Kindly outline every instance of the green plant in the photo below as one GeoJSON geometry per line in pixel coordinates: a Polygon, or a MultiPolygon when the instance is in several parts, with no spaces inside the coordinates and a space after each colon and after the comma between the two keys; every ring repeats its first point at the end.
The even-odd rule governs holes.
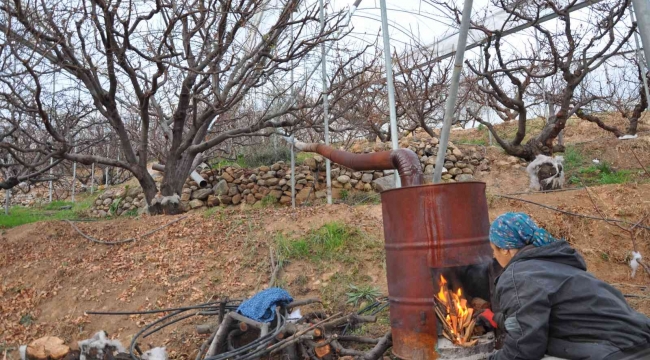
{"type": "Polygon", "coordinates": [[[116,215],[117,211],[119,208],[120,203],[122,202],[122,198],[117,198],[119,199],[114,200],[112,204],[110,205],[109,209],[109,213],[113,215],[116,215]]]}
{"type": "Polygon", "coordinates": [[[25,314],[20,318],[19,323],[21,325],[27,326],[33,324],[35,320],[33,316],[32,315],[28,313],[29,314],[25,314]]]}
{"type": "Polygon", "coordinates": [[[382,296],[381,292],[378,288],[367,285],[358,286],[350,284],[349,287],[350,291],[346,294],[348,297],[347,303],[357,306],[362,302],[375,302],[378,298],[382,296]]]}
{"type": "Polygon", "coordinates": [[[375,204],[381,204],[381,198],[379,194],[374,192],[349,191],[344,199],[341,191],[341,198],[344,203],[354,206],[354,205],[375,204]]]}
{"type": "Polygon", "coordinates": [[[136,208],[132,209],[131,209],[122,214],[130,217],[136,217],[138,214],[138,209],[136,208]]]}
{"type": "Polygon", "coordinates": [[[269,194],[270,195],[266,195],[261,201],[261,205],[265,207],[267,206],[274,205],[278,200],[277,198],[269,194]]]}
{"type": "MultiPolygon", "coordinates": [[[[339,222],[334,222],[323,225],[320,229],[310,231],[305,237],[297,239],[291,239],[280,233],[276,238],[276,244],[281,257],[287,259],[321,260],[344,259],[344,252],[340,251],[343,247],[350,246],[354,243],[353,239],[360,240],[360,235],[357,230],[339,222]]],[[[355,242],[360,244],[360,241],[355,242]]]]}
{"type": "MultiPolygon", "coordinates": [[[[602,162],[579,170],[580,176],[577,180],[578,184],[581,178],[587,185],[599,184],[601,185],[612,184],[620,184],[628,182],[630,180],[632,173],[628,170],[615,170],[606,162],[602,162]]],[[[571,178],[572,183],[577,179],[571,178]]]]}
{"type": "Polygon", "coordinates": [[[348,198],[350,194],[349,190],[345,189],[342,189],[339,194],[340,194],[340,198],[345,202],[348,198]]]}
{"type": "Polygon", "coordinates": [[[571,172],[579,168],[585,164],[585,160],[581,152],[578,151],[575,147],[571,146],[567,146],[564,153],[564,161],[563,163],[565,172],[571,172]]]}

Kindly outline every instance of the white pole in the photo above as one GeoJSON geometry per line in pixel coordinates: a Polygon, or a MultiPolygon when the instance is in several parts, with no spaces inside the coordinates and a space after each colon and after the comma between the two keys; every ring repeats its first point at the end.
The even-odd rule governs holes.
{"type": "MultiPolygon", "coordinates": [[[[321,45],[321,62],[322,82],[324,125],[324,130],[325,144],[329,145],[330,141],[329,136],[329,107],[327,91],[328,92],[326,62],[326,49],[324,41],[321,45]]],[[[329,159],[326,159],[326,181],[327,203],[331,205],[332,201],[331,174],[331,163],[329,159]]],[[[319,0],[320,8],[320,16],[321,30],[325,30],[324,5],[323,0],[319,0]]]]}
{"type": "Polygon", "coordinates": [[[5,208],[5,215],[9,215],[9,208],[11,196],[11,189],[7,189],[6,191],[5,208]]]}
{"type": "MultiPolygon", "coordinates": [[[[105,186],[108,187],[109,183],[109,168],[107,165],[104,170],[105,174],[105,186]]],[[[109,143],[107,150],[107,157],[110,157],[110,145],[109,143]]]]}
{"type": "MultiPolygon", "coordinates": [[[[71,200],[73,202],[75,202],[75,198],[76,180],[76,165],[77,165],[76,161],[74,162],[73,163],[73,177],[72,181],[71,200]]],[[[75,155],[76,153],[76,147],[75,145],[74,149],[75,155]]]]}
{"type": "MultiPolygon", "coordinates": [[[[385,60],[385,68],[388,92],[389,109],[390,117],[390,127],[392,147],[394,150],[399,148],[398,139],[398,133],[396,121],[395,98],[394,80],[392,70],[392,61],[388,22],[387,17],[386,0],[380,0],[382,32],[383,38],[383,44],[385,60]]],[[[395,179],[395,185],[397,188],[401,187],[401,181],[398,173],[395,169],[394,175],[395,179]]]]}
{"type": "MultiPolygon", "coordinates": [[[[49,182],[49,200],[50,204],[52,202],[53,192],[53,183],[51,179],[49,182]]],[[[50,178],[52,178],[53,174],[53,169],[51,168],[50,167],[49,172],[50,178]]],[[[50,158],[50,165],[54,164],[53,163],[53,158],[50,158]]]]}
{"type": "Polygon", "coordinates": [[[644,55],[645,53],[646,68],[650,68],[650,4],[648,0],[632,0],[633,7],[637,17],[638,32],[639,32],[643,49],[644,55]]]}
{"type": "Polygon", "coordinates": [[[91,166],[91,184],[90,191],[92,195],[94,192],[94,175],[95,163],[93,162],[91,166]]]}
{"type": "MultiPolygon", "coordinates": [[[[634,36],[637,51],[636,54],[640,69],[641,69],[642,79],[647,101],[650,101],[650,93],[647,80],[647,76],[645,76],[647,71],[646,64],[644,60],[640,44],[639,35],[635,31],[634,36]]],[[[629,9],[630,10],[631,20],[633,24],[635,21],[635,15],[634,10],[632,5],[629,9]]]]}
{"type": "Polygon", "coordinates": [[[292,134],[291,139],[291,143],[290,147],[291,153],[291,188],[292,208],[296,208],[296,202],[295,181],[295,162],[294,141],[294,137],[292,134]]]}
{"type": "Polygon", "coordinates": [[[456,104],[459,82],[462,69],[467,37],[469,29],[471,12],[472,8],[473,0],[465,0],[463,9],[456,54],[449,93],[445,106],[445,113],[441,132],[438,152],[434,171],[433,182],[440,183],[442,174],[442,170],[445,158],[452,121],[456,104]]]}

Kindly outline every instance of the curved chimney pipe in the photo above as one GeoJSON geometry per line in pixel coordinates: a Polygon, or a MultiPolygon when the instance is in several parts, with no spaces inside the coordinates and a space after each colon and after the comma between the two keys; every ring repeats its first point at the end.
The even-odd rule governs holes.
{"type": "Polygon", "coordinates": [[[397,169],[403,186],[409,186],[422,185],[424,180],[422,169],[419,159],[416,153],[409,149],[399,149],[366,154],[357,154],[345,151],[335,149],[327,145],[315,143],[304,143],[287,138],[287,141],[293,142],[297,149],[308,152],[315,152],[329,159],[333,162],[357,171],[380,170],[388,170],[397,169]]]}

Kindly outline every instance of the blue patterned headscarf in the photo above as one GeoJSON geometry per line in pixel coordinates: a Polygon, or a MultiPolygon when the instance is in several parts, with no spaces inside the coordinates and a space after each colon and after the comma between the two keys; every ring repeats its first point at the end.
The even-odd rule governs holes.
{"type": "Polygon", "coordinates": [[[527,214],[521,213],[510,213],[506,213],[498,217],[491,225],[489,234],[489,238],[492,243],[499,248],[504,249],[519,249],[531,244],[537,247],[547,245],[557,240],[544,229],[539,227],[527,214]]]}

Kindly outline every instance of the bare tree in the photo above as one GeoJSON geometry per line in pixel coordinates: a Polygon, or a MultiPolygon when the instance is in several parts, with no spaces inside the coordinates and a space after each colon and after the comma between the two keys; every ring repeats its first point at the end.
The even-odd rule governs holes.
{"type": "MultiPolygon", "coordinates": [[[[567,119],[577,112],[581,107],[595,99],[594,97],[582,98],[577,102],[574,93],[587,75],[617,53],[628,42],[635,28],[627,28],[621,36],[617,31],[624,26],[622,21],[630,1],[604,1],[592,6],[589,20],[574,26],[568,11],[578,0],[562,2],[544,0],[510,3],[500,0],[493,0],[492,4],[504,10],[508,15],[508,19],[499,30],[490,29],[474,21],[471,28],[479,30],[487,37],[483,50],[484,62],[482,66],[473,61],[466,61],[470,70],[482,80],[476,85],[480,92],[488,96],[487,105],[497,112],[503,120],[516,120],[519,126],[513,139],[505,139],[496,132],[494,126],[475,114],[474,118],[489,129],[498,143],[509,154],[532,161],[538,154],[549,154],[563,150],[564,146],[553,143],[565,126],[567,119]],[[530,106],[540,101],[539,97],[534,96],[535,87],[530,86],[543,79],[556,79],[552,102],[557,105],[543,129],[524,143],[530,106]],[[538,20],[544,11],[551,11],[559,16],[560,27],[558,31],[550,30],[540,24],[532,26],[541,35],[541,52],[531,43],[518,41],[516,45],[507,43],[503,36],[504,30],[510,27],[538,20]]],[[[460,20],[460,11],[452,5],[446,5],[460,20]]]]}
{"type": "Polygon", "coordinates": [[[589,109],[583,108],[577,111],[576,115],[584,120],[592,122],[617,137],[636,134],[639,120],[648,106],[648,102],[643,84],[643,75],[641,69],[636,59],[626,59],[622,63],[616,62],[611,65],[614,71],[609,71],[605,68],[603,80],[591,82],[589,87],[585,89],[585,96],[598,98],[590,104],[589,109]],[[608,119],[613,114],[617,114],[627,121],[627,127],[623,130],[614,125],[608,125],[608,119]]]}
{"type": "Polygon", "coordinates": [[[202,161],[202,154],[232,138],[257,134],[263,129],[294,125],[292,120],[282,116],[303,106],[291,101],[278,105],[282,98],[276,98],[266,104],[268,109],[262,116],[234,121],[228,114],[255,89],[263,88],[276,75],[289,72],[293,60],[298,61],[325,41],[333,41],[343,19],[340,13],[329,16],[325,28],[320,28],[317,5],[306,5],[299,0],[280,1],[232,0],[158,0],[154,2],[79,0],[60,2],[46,0],[38,2],[10,0],[0,4],[0,29],[4,33],[3,60],[19,67],[23,76],[10,83],[10,88],[19,92],[6,91],[6,100],[36,115],[50,136],[55,157],[87,164],[95,162],[128,170],[137,178],[143,189],[152,213],[175,213],[180,211],[176,198],[192,168],[202,161]],[[107,128],[119,141],[122,156],[119,160],[82,151],[72,152],[74,145],[70,136],[54,126],[45,101],[43,75],[52,68],[65,74],[67,80],[105,121],[107,128]],[[165,137],[159,156],[164,158],[165,170],[160,192],[147,169],[151,146],[151,136],[165,137]],[[293,26],[293,39],[288,35],[293,26]]]}

